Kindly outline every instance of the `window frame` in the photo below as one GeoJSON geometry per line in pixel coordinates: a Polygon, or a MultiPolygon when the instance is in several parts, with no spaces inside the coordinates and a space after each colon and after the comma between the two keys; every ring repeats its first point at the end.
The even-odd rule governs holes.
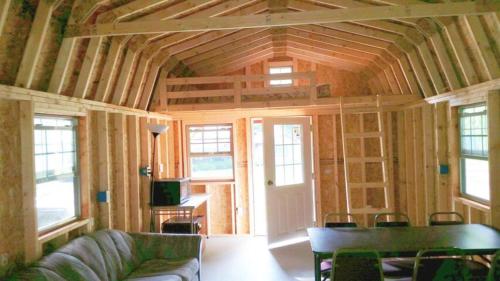
{"type": "MultiPolygon", "coordinates": [[[[484,115],[488,118],[487,111],[487,107],[486,103],[482,102],[478,103],[463,105],[457,108],[458,124],[458,150],[459,178],[459,189],[460,197],[469,200],[477,202],[484,205],[489,205],[491,201],[466,193],[466,187],[465,164],[465,160],[470,159],[486,161],[489,166],[489,150],[488,152],[488,156],[469,155],[462,152],[462,110],[481,106],[485,106],[485,113],[467,114],[469,116],[480,115],[484,115]]],[[[489,143],[489,130],[486,136],[489,143]]],[[[487,189],[490,190],[489,184],[487,189]]],[[[487,120],[488,125],[489,120],[487,120]]],[[[490,195],[491,197],[491,190],[490,195]]]]}
{"type": "Polygon", "coordinates": [[[195,183],[212,182],[231,183],[235,181],[235,173],[236,175],[235,166],[236,166],[235,159],[234,134],[234,123],[203,123],[199,124],[195,123],[193,124],[188,124],[185,126],[186,144],[186,160],[187,174],[191,181],[195,183]],[[230,126],[230,153],[213,152],[215,153],[192,153],[191,150],[190,127],[208,127],[210,126],[230,126]],[[213,178],[192,178],[191,159],[194,156],[202,157],[215,156],[230,156],[232,160],[232,177],[219,179],[213,178]]]}
{"type": "MultiPolygon", "coordinates": [[[[268,81],[268,85],[271,87],[290,87],[294,86],[294,79],[271,79],[268,81]],[[284,81],[286,80],[290,80],[290,83],[284,84],[276,84],[274,85],[273,86],[272,81],[284,81]]],[[[291,61],[290,63],[284,64],[269,65],[268,67],[268,71],[269,75],[277,75],[275,74],[271,74],[271,69],[284,68],[290,68],[290,73],[291,75],[294,71],[293,64],[291,61]]]]}
{"type": "MultiPolygon", "coordinates": [[[[38,235],[39,237],[52,232],[58,229],[80,220],[82,219],[82,199],[81,178],[80,155],[79,132],[79,127],[80,125],[79,118],[75,116],[57,115],[38,113],[34,114],[33,123],[36,118],[51,119],[62,119],[71,120],[73,124],[71,131],[73,132],[74,140],[74,147],[75,163],[73,170],[74,179],[73,181],[74,185],[75,211],[75,215],[69,218],[58,221],[58,222],[42,228],[37,227],[38,235]]],[[[35,195],[37,190],[38,181],[36,173],[36,164],[34,168],[35,188],[35,195]]],[[[33,124],[33,134],[37,129],[37,125],[33,124]]],[[[34,207],[37,212],[36,216],[38,219],[38,208],[34,207]]],[[[35,159],[36,155],[35,148],[33,156],[35,159]]],[[[50,128],[49,126],[44,128],[50,128]]],[[[51,128],[57,128],[56,126],[51,128]]]]}

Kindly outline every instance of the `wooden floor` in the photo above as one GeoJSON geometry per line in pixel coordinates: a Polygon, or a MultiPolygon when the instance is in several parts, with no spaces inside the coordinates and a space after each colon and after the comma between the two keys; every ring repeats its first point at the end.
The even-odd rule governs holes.
{"type": "Polygon", "coordinates": [[[268,249],[265,237],[210,237],[206,242],[206,246],[202,260],[202,281],[253,281],[257,280],[262,281],[310,281],[314,280],[313,259],[309,241],[281,247],[270,250],[268,249]]]}

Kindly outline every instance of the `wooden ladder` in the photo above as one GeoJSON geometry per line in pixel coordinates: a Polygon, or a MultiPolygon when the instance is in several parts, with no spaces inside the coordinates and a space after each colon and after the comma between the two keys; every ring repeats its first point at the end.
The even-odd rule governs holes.
{"type": "Polygon", "coordinates": [[[344,160],[345,183],[347,204],[347,211],[350,213],[363,216],[365,226],[368,226],[368,215],[384,212],[392,212],[394,204],[392,190],[389,179],[388,168],[388,159],[386,149],[386,138],[384,132],[384,122],[381,104],[381,97],[377,95],[377,106],[372,110],[366,110],[362,111],[351,109],[346,109],[341,98],[340,105],[340,111],[344,160]],[[369,130],[365,130],[365,123],[364,116],[369,115],[374,116],[376,113],[376,129],[369,130]],[[371,145],[371,151],[366,151],[365,145],[368,141],[371,145]],[[356,117],[353,122],[348,122],[348,117],[356,117]],[[367,167],[370,167],[370,173],[367,177],[367,167]],[[379,145],[373,145],[376,138],[378,141],[379,145]],[[355,124],[357,120],[360,124],[355,124]],[[375,171],[371,171],[374,167],[375,171]],[[376,176],[376,180],[372,179],[376,176]]]}

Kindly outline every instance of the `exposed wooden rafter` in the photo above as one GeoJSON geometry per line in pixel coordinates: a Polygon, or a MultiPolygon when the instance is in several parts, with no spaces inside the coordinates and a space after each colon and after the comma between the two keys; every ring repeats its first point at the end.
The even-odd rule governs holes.
{"type": "Polygon", "coordinates": [[[500,9],[500,4],[496,3],[489,4],[470,2],[463,2],[459,3],[407,5],[386,7],[374,7],[330,10],[332,11],[317,11],[290,13],[279,13],[268,15],[244,16],[236,16],[212,18],[199,18],[183,20],[148,21],[139,21],[111,24],[83,25],[69,25],[65,37],[82,37],[109,36],[133,34],[149,34],[169,32],[187,32],[245,28],[251,28],[300,25],[307,24],[319,24],[337,22],[375,20],[395,18],[412,18],[485,14],[495,12],[500,9]]]}

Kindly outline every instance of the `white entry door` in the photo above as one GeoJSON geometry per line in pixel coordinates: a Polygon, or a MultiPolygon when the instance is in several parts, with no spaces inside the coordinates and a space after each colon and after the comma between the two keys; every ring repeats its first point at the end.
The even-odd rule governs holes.
{"type": "Polygon", "coordinates": [[[267,118],[263,119],[264,143],[264,174],[266,194],[267,216],[268,242],[270,244],[307,236],[306,229],[313,226],[313,194],[310,117],[294,117],[292,118],[267,118]]]}

